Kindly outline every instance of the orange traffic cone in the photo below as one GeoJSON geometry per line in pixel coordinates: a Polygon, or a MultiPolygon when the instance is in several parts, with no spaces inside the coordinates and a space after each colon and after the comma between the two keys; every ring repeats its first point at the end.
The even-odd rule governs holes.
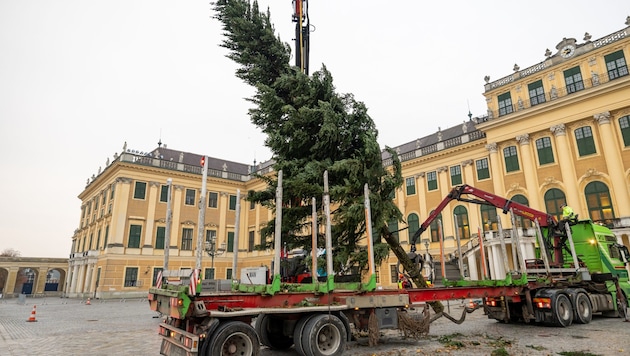
{"type": "Polygon", "coordinates": [[[36,304],[35,306],[34,304],[33,309],[29,318],[27,321],[28,322],[37,322],[36,317],[36,304]]]}
{"type": "Polygon", "coordinates": [[[86,305],[91,305],[91,301],[90,298],[87,298],[86,305]]]}

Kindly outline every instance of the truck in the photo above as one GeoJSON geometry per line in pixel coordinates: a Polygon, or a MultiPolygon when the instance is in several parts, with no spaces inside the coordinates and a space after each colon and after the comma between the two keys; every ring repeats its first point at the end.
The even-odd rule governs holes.
{"type": "MultiPolygon", "coordinates": [[[[276,231],[274,270],[271,283],[259,284],[248,283],[249,277],[236,281],[200,280],[200,269],[195,269],[190,275],[177,271],[165,271],[148,294],[149,308],[165,316],[158,329],[162,339],[160,353],[164,355],[206,356],[211,355],[258,355],[261,344],[273,349],[284,350],[294,347],[296,353],[303,356],[342,355],[352,336],[351,328],[368,331],[369,335],[378,338],[379,329],[405,328],[402,323],[410,308],[424,308],[422,324],[426,325],[437,316],[429,319],[427,302],[471,299],[483,301],[479,305],[465,308],[462,318],[458,321],[444,313],[452,321],[461,322],[467,313],[481,308],[489,318],[505,323],[520,322],[568,327],[573,323],[589,323],[595,313],[628,319],[627,300],[630,290],[626,266],[629,254],[626,247],[618,244],[614,235],[609,229],[588,219],[559,222],[554,216],[467,185],[454,188],[424,222],[412,238],[410,256],[415,254],[417,238],[452,200],[495,206],[506,214],[528,218],[535,223],[538,246],[535,258],[526,259],[520,248],[516,248],[515,263],[502,279],[467,280],[462,275],[456,280],[442,279],[442,284],[430,288],[382,289],[377,287],[371,238],[367,239],[369,271],[366,282],[336,283],[331,260],[327,258],[327,277],[323,280],[314,277],[309,284],[283,283],[279,272],[280,230],[276,231]]],[[[329,205],[327,198],[327,180],[324,176],[324,206],[327,215],[326,238],[326,254],[331,257],[329,205]]],[[[365,185],[366,234],[371,237],[369,189],[365,185]]],[[[277,207],[282,200],[281,187],[282,171],[278,171],[277,207]]],[[[281,208],[276,211],[276,228],[281,224],[281,208]]],[[[517,234],[513,234],[514,244],[519,245],[517,234]]],[[[480,253],[484,261],[484,251],[480,244],[480,253]]],[[[317,271],[315,259],[311,271],[317,271]]],[[[312,254],[316,256],[316,243],[312,254]]]]}

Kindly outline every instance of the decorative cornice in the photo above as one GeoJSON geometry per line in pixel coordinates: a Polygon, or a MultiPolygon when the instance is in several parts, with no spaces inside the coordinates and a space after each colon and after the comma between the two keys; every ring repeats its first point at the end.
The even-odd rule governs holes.
{"type": "Polygon", "coordinates": [[[183,191],[184,187],[185,186],[179,185],[174,185],[174,188],[178,191],[183,191]]]}
{"type": "Polygon", "coordinates": [[[559,124],[550,127],[550,131],[556,136],[562,136],[566,135],[566,126],[563,124],[559,124]]]}
{"type": "Polygon", "coordinates": [[[594,119],[599,125],[608,124],[610,123],[611,116],[610,112],[606,111],[606,112],[599,113],[594,115],[593,117],[594,119]]]}
{"type": "Polygon", "coordinates": [[[220,192],[220,196],[225,197],[229,195],[227,192],[220,192]]]}
{"type": "Polygon", "coordinates": [[[149,183],[150,187],[160,187],[160,182],[150,181],[149,183]]]}
{"type": "Polygon", "coordinates": [[[437,172],[440,173],[447,171],[448,167],[446,166],[442,166],[437,168],[437,172]]]}
{"type": "Polygon", "coordinates": [[[593,168],[588,168],[584,175],[585,178],[595,177],[599,177],[605,175],[601,172],[600,172],[593,168]]]}
{"type": "Polygon", "coordinates": [[[555,185],[559,182],[553,177],[546,177],[543,181],[541,185],[544,187],[551,185],[555,185]]]}
{"type": "Polygon", "coordinates": [[[497,151],[498,147],[496,142],[491,143],[487,144],[486,144],[485,148],[491,153],[497,153],[497,151]]]}
{"type": "Polygon", "coordinates": [[[192,225],[193,226],[197,224],[193,221],[191,220],[187,220],[180,223],[183,225],[187,225],[190,226],[192,225]]]}
{"type": "Polygon", "coordinates": [[[134,180],[131,178],[123,177],[119,177],[114,181],[117,183],[122,183],[129,184],[134,180]]]}
{"type": "Polygon", "coordinates": [[[426,172],[421,172],[417,174],[417,177],[420,178],[424,178],[426,174],[426,172]]]}

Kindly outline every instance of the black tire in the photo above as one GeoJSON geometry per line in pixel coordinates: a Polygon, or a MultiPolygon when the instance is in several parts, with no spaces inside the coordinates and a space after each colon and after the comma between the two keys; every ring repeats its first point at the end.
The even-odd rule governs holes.
{"type": "Polygon", "coordinates": [[[289,348],[293,345],[293,338],[283,334],[283,321],[280,319],[267,314],[261,314],[256,318],[255,327],[256,333],[259,335],[261,343],[273,349],[281,350],[285,350],[289,348]]]}
{"type": "Polygon", "coordinates": [[[229,321],[221,324],[210,337],[210,342],[208,346],[206,356],[258,356],[260,349],[260,343],[258,337],[254,328],[244,322],[236,321],[229,321]]]}
{"type": "Polygon", "coordinates": [[[578,293],[575,299],[575,317],[574,319],[576,323],[583,324],[588,324],[592,319],[592,305],[589,297],[584,293],[578,293]]]}
{"type": "Polygon", "coordinates": [[[305,356],[339,356],[343,354],[346,348],[347,331],[342,321],[336,316],[332,314],[318,314],[313,317],[306,323],[302,337],[302,346],[305,356]]]}
{"type": "Polygon", "coordinates": [[[316,314],[306,315],[299,319],[294,329],[294,334],[293,338],[295,349],[300,356],[305,356],[305,354],[302,342],[302,337],[306,325],[316,314]]]}
{"type": "Polygon", "coordinates": [[[573,321],[573,309],[570,301],[568,297],[564,294],[559,294],[556,298],[552,306],[554,318],[554,324],[558,326],[567,327],[571,325],[573,321]]]}

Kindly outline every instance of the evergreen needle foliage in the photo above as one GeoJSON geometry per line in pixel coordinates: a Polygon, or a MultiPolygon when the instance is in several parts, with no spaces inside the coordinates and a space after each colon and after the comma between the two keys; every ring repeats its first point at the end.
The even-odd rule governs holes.
{"type": "MultiPolygon", "coordinates": [[[[375,236],[388,234],[387,222],[393,220],[402,221],[402,215],[392,200],[396,189],[402,185],[401,167],[396,153],[388,148],[393,157],[393,164],[390,171],[383,166],[380,147],[377,142],[378,133],[364,103],[356,100],[352,94],[336,93],[331,73],[325,67],[309,76],[289,64],[291,54],[289,45],[275,35],[269,12],[260,12],[257,1],[233,0],[220,0],[214,3],[215,17],[222,23],[225,36],[221,46],[229,50],[228,57],[238,63],[237,77],[256,88],[256,94],[249,100],[255,105],[249,112],[252,122],[267,135],[265,144],[273,152],[274,170],[283,172],[283,215],[282,238],[288,248],[311,249],[311,232],[312,196],[317,198],[318,224],[325,224],[322,205],[324,171],[328,171],[333,224],[332,229],[335,269],[339,271],[348,266],[358,266],[362,269],[367,265],[367,253],[360,240],[365,236],[364,185],[368,183],[375,236]]],[[[257,176],[267,182],[267,190],[248,192],[248,199],[275,210],[276,176],[257,176]]],[[[261,229],[265,248],[273,245],[274,220],[261,229]]],[[[389,252],[387,244],[380,244],[380,237],[376,237],[375,253],[378,264],[389,252]]],[[[323,234],[318,240],[318,247],[325,246],[323,234]]]]}

